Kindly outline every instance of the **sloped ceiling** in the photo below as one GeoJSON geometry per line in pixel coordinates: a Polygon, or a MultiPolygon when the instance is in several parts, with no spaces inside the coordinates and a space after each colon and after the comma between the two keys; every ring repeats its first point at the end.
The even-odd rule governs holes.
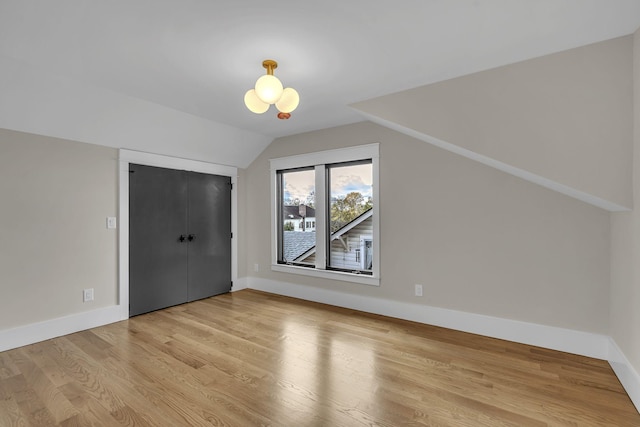
{"type": "Polygon", "coordinates": [[[633,35],[565,51],[357,103],[352,106],[373,121],[440,147],[607,210],[622,211],[632,209],[633,73],[633,35]]]}
{"type": "Polygon", "coordinates": [[[314,2],[203,0],[114,0],[106,2],[79,0],[29,0],[0,2],[0,127],[108,145],[246,167],[274,138],[359,121],[364,117],[348,105],[364,100],[632,33],[640,26],[640,2],[633,0],[421,0],[397,1],[367,0],[314,2]],[[276,120],[273,110],[258,116],[246,111],[241,98],[263,72],[260,62],[268,57],[278,60],[277,77],[300,92],[302,102],[289,121],[276,120]]]}

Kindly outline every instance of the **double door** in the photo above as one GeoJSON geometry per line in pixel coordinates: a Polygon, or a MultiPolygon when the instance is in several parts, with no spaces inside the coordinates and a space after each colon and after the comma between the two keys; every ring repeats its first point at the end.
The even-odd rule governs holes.
{"type": "Polygon", "coordinates": [[[131,316],[228,292],[231,288],[231,181],[229,177],[132,164],[130,168],[129,243],[130,260],[129,283],[129,312],[131,316]]]}

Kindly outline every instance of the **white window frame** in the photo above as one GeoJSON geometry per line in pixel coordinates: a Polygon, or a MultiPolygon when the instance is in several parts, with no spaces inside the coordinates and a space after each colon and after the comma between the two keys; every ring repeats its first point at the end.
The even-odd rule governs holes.
{"type": "Polygon", "coordinates": [[[379,143],[369,144],[278,158],[270,159],[271,201],[271,270],[281,272],[350,282],[375,286],[380,286],[380,255],[379,208],[380,204],[379,191],[379,143]],[[326,206],[326,165],[346,162],[357,161],[371,158],[372,164],[372,180],[373,206],[372,224],[373,250],[373,264],[372,275],[367,275],[326,269],[326,245],[331,243],[326,241],[327,211],[326,206]],[[315,167],[316,250],[315,268],[278,264],[278,231],[279,227],[278,206],[278,187],[277,171],[300,168],[305,167],[315,167]]]}

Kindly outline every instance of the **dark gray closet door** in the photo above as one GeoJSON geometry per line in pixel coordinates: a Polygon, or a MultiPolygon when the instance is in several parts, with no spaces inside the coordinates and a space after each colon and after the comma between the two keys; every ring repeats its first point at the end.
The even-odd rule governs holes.
{"type": "Polygon", "coordinates": [[[187,227],[188,182],[186,172],[147,166],[130,164],[129,226],[130,224],[129,239],[130,265],[129,272],[130,316],[144,313],[166,307],[183,303],[188,300],[187,283],[187,263],[188,243],[186,239],[187,227]],[[179,237],[184,235],[184,241],[179,237]]]}
{"type": "Polygon", "coordinates": [[[231,182],[230,177],[189,172],[188,176],[189,186],[188,210],[189,224],[188,236],[189,240],[188,265],[188,300],[191,301],[223,293],[229,292],[231,288],[231,182]]]}

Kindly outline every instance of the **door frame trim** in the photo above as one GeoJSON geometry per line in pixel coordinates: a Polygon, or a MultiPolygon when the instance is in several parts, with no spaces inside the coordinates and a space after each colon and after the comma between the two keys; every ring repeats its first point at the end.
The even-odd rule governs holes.
{"type": "Polygon", "coordinates": [[[231,202],[231,230],[234,237],[231,241],[231,276],[233,283],[237,281],[238,246],[237,241],[237,168],[235,167],[204,162],[130,150],[119,149],[119,241],[118,245],[119,249],[118,261],[119,271],[118,303],[121,321],[129,318],[129,167],[130,163],[173,169],[205,173],[230,177],[232,185],[231,202]]]}

